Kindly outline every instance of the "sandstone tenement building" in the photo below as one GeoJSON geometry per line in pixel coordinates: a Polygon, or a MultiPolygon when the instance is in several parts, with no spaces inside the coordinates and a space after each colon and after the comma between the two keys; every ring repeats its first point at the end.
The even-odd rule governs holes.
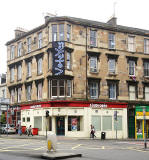
{"type": "MultiPolygon", "coordinates": [[[[7,43],[7,81],[8,91],[11,102],[11,107],[17,107],[17,112],[21,111],[21,125],[26,127],[31,124],[34,128],[38,128],[38,134],[45,134],[47,126],[48,132],[52,131],[59,135],[87,137],[89,136],[91,124],[95,126],[97,136],[100,137],[102,132],[106,132],[106,138],[115,138],[115,131],[116,129],[118,138],[137,137],[144,137],[143,120],[143,116],[139,115],[135,115],[136,106],[146,106],[146,112],[148,115],[149,91],[149,30],[145,30],[117,25],[116,18],[111,18],[107,23],[103,23],[94,21],[71,17],[50,17],[46,16],[44,24],[30,31],[25,31],[19,28],[15,32],[15,38],[7,43]],[[46,111],[49,111],[49,116],[46,117],[46,111]]],[[[147,119],[146,124],[147,129],[149,128],[149,118],[146,114],[147,119]]],[[[16,124],[18,123],[16,118],[16,124]]],[[[149,133],[147,132],[147,137],[149,133]]]]}

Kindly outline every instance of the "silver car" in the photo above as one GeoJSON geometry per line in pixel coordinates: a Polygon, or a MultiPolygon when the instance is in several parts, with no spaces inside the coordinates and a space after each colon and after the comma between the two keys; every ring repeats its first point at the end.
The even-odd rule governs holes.
{"type": "Polygon", "coordinates": [[[2,133],[6,134],[7,132],[10,133],[16,133],[16,128],[14,124],[8,124],[8,126],[7,128],[7,124],[2,124],[2,133]]]}

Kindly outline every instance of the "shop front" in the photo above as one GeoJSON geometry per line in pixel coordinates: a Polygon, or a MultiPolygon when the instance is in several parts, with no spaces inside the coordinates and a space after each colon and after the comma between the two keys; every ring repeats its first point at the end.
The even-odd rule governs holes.
{"type": "Polygon", "coordinates": [[[149,106],[136,106],[135,115],[135,138],[138,139],[144,139],[144,135],[145,135],[144,133],[146,132],[146,138],[149,138],[149,106]]]}
{"type": "Polygon", "coordinates": [[[78,101],[50,101],[46,102],[32,104],[22,105],[21,110],[21,125],[27,127],[31,124],[33,128],[38,128],[38,135],[46,135],[46,133],[53,132],[57,135],[71,137],[90,137],[91,125],[94,125],[96,132],[96,137],[101,138],[101,133],[106,131],[106,139],[110,139],[120,138],[127,138],[127,103],[120,103],[100,102],[78,101]],[[115,111],[117,111],[117,119],[114,118],[115,111]],[[48,116],[45,114],[48,110],[48,116]]]}

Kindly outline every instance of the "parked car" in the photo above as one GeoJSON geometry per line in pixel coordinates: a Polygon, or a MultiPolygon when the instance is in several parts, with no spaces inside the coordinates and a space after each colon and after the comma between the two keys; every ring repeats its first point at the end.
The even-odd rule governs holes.
{"type": "Polygon", "coordinates": [[[16,133],[16,128],[14,124],[8,124],[8,128],[7,129],[7,124],[2,124],[2,133],[6,134],[7,132],[10,133],[16,133]]]}

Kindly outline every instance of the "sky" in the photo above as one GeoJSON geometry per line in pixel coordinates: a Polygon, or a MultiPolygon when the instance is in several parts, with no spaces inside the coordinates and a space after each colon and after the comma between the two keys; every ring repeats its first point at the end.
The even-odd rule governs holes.
{"type": "Polygon", "coordinates": [[[117,18],[117,23],[120,25],[132,27],[145,29],[149,30],[149,22],[148,17],[149,13],[149,0],[0,0],[0,58],[0,73],[6,73],[7,67],[7,47],[5,46],[6,42],[14,38],[14,30],[18,27],[25,28],[23,29],[30,30],[39,26],[44,23],[44,13],[49,12],[47,13],[57,14],[57,16],[68,16],[87,19],[102,22],[107,22],[112,16],[114,12],[114,3],[115,5],[115,15],[117,18]]]}

